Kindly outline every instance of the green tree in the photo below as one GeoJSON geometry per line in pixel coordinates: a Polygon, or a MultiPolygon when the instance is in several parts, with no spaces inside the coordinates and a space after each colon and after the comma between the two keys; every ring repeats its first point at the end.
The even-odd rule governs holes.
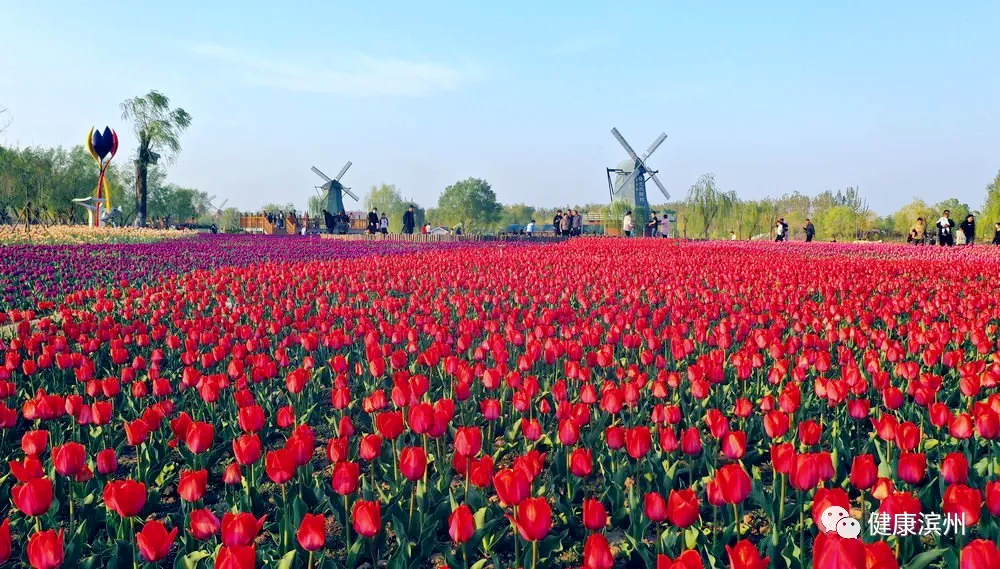
{"type": "Polygon", "coordinates": [[[308,200],[307,211],[310,217],[315,217],[321,219],[323,218],[322,212],[326,206],[326,202],[322,196],[318,195],[312,195],[308,200]]]}
{"type": "Polygon", "coordinates": [[[892,215],[896,235],[900,237],[905,237],[916,222],[918,218],[923,218],[925,222],[925,226],[929,232],[939,216],[939,212],[919,198],[914,200],[900,208],[897,212],[892,215]]]}
{"type": "Polygon", "coordinates": [[[474,178],[468,178],[447,187],[439,198],[436,213],[440,220],[453,226],[461,225],[465,231],[481,230],[489,227],[498,221],[502,208],[496,199],[496,195],[487,182],[483,180],[474,178]]]}
{"type": "Polygon", "coordinates": [[[964,221],[971,211],[969,205],[961,202],[956,198],[950,198],[940,202],[935,205],[936,211],[929,225],[933,226],[943,213],[944,210],[950,210],[950,218],[954,220],[956,224],[956,232],[958,226],[964,221]]]}
{"type": "Polygon", "coordinates": [[[1000,172],[999,170],[992,183],[987,186],[987,195],[980,215],[981,219],[977,221],[977,236],[980,240],[991,241],[994,234],[994,224],[1000,221],[1000,172]]]}
{"type": "Polygon", "coordinates": [[[858,227],[858,217],[851,207],[846,205],[837,205],[828,208],[823,211],[818,219],[818,224],[817,231],[840,240],[847,238],[853,238],[857,235],[858,227]]]}
{"type": "Polygon", "coordinates": [[[235,208],[226,208],[221,214],[218,227],[222,231],[226,233],[237,233],[241,231],[241,227],[240,222],[241,214],[239,210],[235,208]]]}
{"type": "Polygon", "coordinates": [[[285,204],[267,203],[262,206],[260,210],[265,213],[279,213],[279,212],[287,214],[289,212],[295,210],[295,206],[290,202],[285,204]]]}
{"type": "Polygon", "coordinates": [[[372,186],[364,200],[364,206],[369,211],[376,207],[380,215],[384,213],[389,218],[389,232],[398,233],[402,230],[402,217],[410,204],[402,196],[394,184],[383,184],[372,186]]]}
{"type": "Polygon", "coordinates": [[[498,225],[502,228],[513,225],[525,225],[533,219],[536,212],[536,208],[519,203],[515,204],[504,205],[502,211],[498,225]]]}
{"type": "Polygon", "coordinates": [[[141,97],[132,98],[121,103],[122,119],[132,121],[134,132],[138,140],[137,154],[135,159],[136,175],[137,216],[140,225],[145,224],[147,215],[148,187],[148,170],[150,165],[157,164],[163,152],[167,161],[172,160],[181,149],[180,136],[191,124],[191,116],[182,108],[171,109],[169,99],[164,95],[154,90],[141,97]]]}
{"type": "Polygon", "coordinates": [[[699,179],[689,190],[687,203],[691,209],[691,215],[698,224],[704,238],[709,238],[712,222],[718,217],[728,215],[738,200],[734,191],[725,192],[717,188],[714,178],[714,174],[704,174],[699,179]]]}

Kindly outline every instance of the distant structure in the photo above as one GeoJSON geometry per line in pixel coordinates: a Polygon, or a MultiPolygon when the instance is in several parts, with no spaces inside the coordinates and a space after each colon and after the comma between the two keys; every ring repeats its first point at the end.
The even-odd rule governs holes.
{"type": "Polygon", "coordinates": [[[317,191],[322,197],[325,191],[326,211],[335,216],[346,210],[343,201],[344,192],[356,201],[360,201],[358,197],[350,191],[350,188],[344,187],[340,180],[346,172],[351,166],[352,162],[348,161],[343,167],[336,177],[332,179],[314,166],[310,169],[316,174],[324,180],[324,184],[315,187],[317,191]]]}
{"type": "MultiPolygon", "coordinates": [[[[646,189],[646,180],[652,180],[669,201],[670,196],[665,187],[656,176],[657,171],[649,167],[646,161],[668,136],[662,132],[642,156],[638,156],[616,128],[612,128],[611,133],[622,146],[630,157],[619,164],[617,168],[606,168],[610,195],[612,202],[616,199],[631,203],[633,212],[633,219],[637,228],[643,228],[649,220],[649,205],[646,189]],[[616,179],[612,182],[611,173],[616,173],[616,179]]],[[[642,235],[642,230],[636,233],[642,235]]]]}

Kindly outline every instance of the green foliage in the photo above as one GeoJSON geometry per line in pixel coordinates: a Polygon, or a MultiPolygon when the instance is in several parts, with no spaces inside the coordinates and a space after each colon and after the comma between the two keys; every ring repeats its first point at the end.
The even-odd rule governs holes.
{"type": "Polygon", "coordinates": [[[918,218],[923,218],[925,222],[925,227],[930,230],[940,215],[940,212],[920,199],[915,199],[901,208],[891,216],[894,222],[893,235],[900,237],[905,237],[910,231],[916,222],[918,218]]]}
{"type": "Polygon", "coordinates": [[[162,152],[166,161],[171,161],[181,149],[180,136],[191,124],[191,116],[182,108],[171,109],[169,99],[164,95],[154,90],[141,97],[136,97],[123,101],[120,106],[123,120],[132,121],[134,130],[138,143],[136,159],[136,176],[137,212],[140,223],[144,223],[147,217],[148,188],[147,173],[149,166],[157,164],[162,152]]]}
{"type": "Polygon", "coordinates": [[[845,205],[837,205],[824,210],[818,217],[818,224],[822,229],[824,234],[838,239],[855,238],[858,232],[859,226],[859,218],[855,211],[849,206],[845,205]]]}
{"type": "Polygon", "coordinates": [[[735,192],[719,190],[716,185],[713,174],[704,174],[699,179],[689,190],[687,204],[690,208],[690,213],[693,219],[697,224],[703,237],[708,238],[714,221],[721,216],[729,216],[738,200],[735,192]]]}
{"type": "Polygon", "coordinates": [[[312,195],[308,200],[307,211],[310,217],[322,218],[322,212],[326,205],[326,203],[322,196],[318,195],[312,195]]]}
{"type": "Polygon", "coordinates": [[[261,212],[266,213],[276,213],[281,212],[287,214],[288,212],[295,211],[295,206],[291,202],[284,204],[267,203],[263,205],[260,209],[261,212]]]}
{"type": "Polygon", "coordinates": [[[935,214],[932,219],[931,226],[940,217],[944,210],[949,210],[951,219],[955,220],[956,227],[964,221],[969,214],[971,210],[968,204],[960,202],[957,198],[950,198],[940,202],[935,205],[935,214]]]}
{"type": "Polygon", "coordinates": [[[222,212],[218,226],[219,230],[226,233],[236,233],[241,231],[240,219],[241,215],[240,211],[235,208],[227,208],[222,212]]]}
{"type": "Polygon", "coordinates": [[[519,203],[517,204],[504,205],[500,214],[498,226],[502,229],[512,225],[525,225],[535,218],[537,223],[541,222],[535,217],[536,208],[519,203]]]}
{"type": "Polygon", "coordinates": [[[977,236],[982,240],[992,240],[994,233],[994,224],[1000,221],[1000,170],[997,174],[992,183],[987,186],[987,195],[980,215],[981,219],[977,220],[977,236]]]}
{"type": "Polygon", "coordinates": [[[415,227],[419,227],[425,220],[424,210],[412,201],[404,198],[395,185],[384,184],[373,186],[365,197],[363,206],[369,211],[373,208],[377,208],[380,214],[385,213],[389,220],[389,232],[398,233],[402,231],[402,217],[410,205],[414,206],[415,227]]]}
{"type": "Polygon", "coordinates": [[[466,232],[486,229],[494,225],[500,218],[502,207],[497,201],[496,195],[486,181],[474,178],[469,178],[447,187],[439,198],[434,218],[440,220],[452,226],[462,226],[466,232]]]}

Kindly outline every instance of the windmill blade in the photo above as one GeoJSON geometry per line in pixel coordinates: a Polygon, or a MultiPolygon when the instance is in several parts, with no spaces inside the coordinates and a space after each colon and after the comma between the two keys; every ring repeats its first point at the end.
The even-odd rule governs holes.
{"type": "Polygon", "coordinates": [[[317,168],[314,166],[312,166],[311,169],[313,172],[322,178],[327,182],[330,182],[331,180],[330,178],[317,168]]]}
{"type": "Polygon", "coordinates": [[[670,200],[670,195],[663,184],[659,181],[655,173],[650,176],[653,181],[657,186],[663,194],[667,200],[670,200]]]}
{"type": "Polygon", "coordinates": [[[351,197],[356,201],[360,201],[360,199],[352,192],[351,192],[349,188],[343,187],[342,189],[345,194],[350,196],[351,197]]]}
{"type": "Polygon", "coordinates": [[[221,210],[225,207],[229,200],[228,197],[227,199],[222,202],[222,203],[217,209],[221,210]]]}
{"type": "Polygon", "coordinates": [[[625,179],[615,192],[616,196],[621,193],[633,183],[633,181],[640,171],[640,168],[636,167],[632,171],[625,179]]]}
{"type": "Polygon", "coordinates": [[[649,157],[662,143],[667,137],[666,133],[661,133],[657,139],[652,143],[644,155],[643,160],[649,157]]]}
{"type": "Polygon", "coordinates": [[[334,179],[339,181],[341,178],[346,172],[350,167],[353,163],[350,161],[348,161],[334,179]]]}
{"type": "Polygon", "coordinates": [[[634,161],[640,159],[631,147],[625,140],[616,128],[612,128],[611,132],[618,141],[625,149],[629,155],[634,161]]]}

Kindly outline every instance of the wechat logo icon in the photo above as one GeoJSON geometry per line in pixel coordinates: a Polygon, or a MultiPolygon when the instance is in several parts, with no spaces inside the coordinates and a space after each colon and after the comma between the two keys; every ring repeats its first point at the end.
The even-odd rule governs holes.
{"type": "Polygon", "coordinates": [[[832,506],[823,511],[820,518],[821,524],[826,533],[835,533],[842,538],[849,539],[853,539],[858,538],[861,532],[861,527],[860,522],[851,517],[845,508],[837,506],[832,506]]]}

